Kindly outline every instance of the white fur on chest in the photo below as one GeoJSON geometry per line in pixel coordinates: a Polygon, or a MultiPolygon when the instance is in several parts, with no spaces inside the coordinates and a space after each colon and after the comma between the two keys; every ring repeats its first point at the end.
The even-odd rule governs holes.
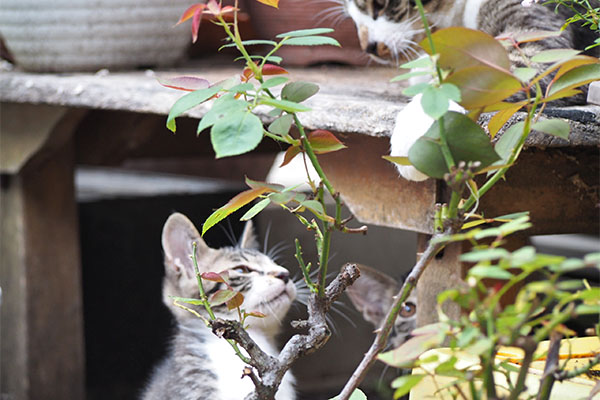
{"type": "Polygon", "coordinates": [[[467,0],[465,4],[463,18],[463,26],[472,29],[478,29],[477,18],[481,7],[487,0],[467,0]]]}
{"type": "MultiPolygon", "coordinates": [[[[218,378],[217,386],[219,395],[216,398],[220,400],[241,400],[252,391],[254,390],[254,386],[249,377],[241,378],[245,365],[234,352],[229,343],[225,340],[209,334],[203,347],[209,358],[212,365],[211,369],[218,378]]],[[[279,390],[276,395],[276,400],[295,400],[295,394],[293,386],[294,380],[290,372],[285,375],[279,390]]],[[[262,350],[271,355],[277,355],[278,353],[275,347],[259,332],[249,332],[251,336],[262,350]]]]}

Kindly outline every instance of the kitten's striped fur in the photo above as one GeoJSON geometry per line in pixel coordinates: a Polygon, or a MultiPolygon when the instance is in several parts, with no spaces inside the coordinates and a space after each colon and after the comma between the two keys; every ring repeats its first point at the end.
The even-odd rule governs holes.
{"type": "MultiPolygon", "coordinates": [[[[165,255],[165,277],[163,283],[163,300],[176,319],[176,331],[168,356],[156,369],[142,397],[143,400],[240,400],[253,390],[254,386],[249,378],[242,378],[244,365],[226,341],[215,336],[203,321],[189,312],[174,305],[172,297],[199,298],[196,276],[190,256],[193,252],[192,243],[196,242],[196,255],[200,272],[217,272],[228,271],[230,285],[246,297],[242,306],[248,312],[256,311],[266,314],[265,318],[249,318],[246,322],[249,326],[248,331],[251,336],[264,351],[273,355],[278,353],[274,339],[280,328],[280,323],[296,296],[296,290],[287,270],[276,264],[266,255],[256,250],[257,244],[251,223],[247,224],[238,246],[218,249],[212,249],[205,243],[192,223],[185,216],[176,213],[170,216],[163,229],[162,242],[165,255]]],[[[292,375],[288,373],[284,378],[276,396],[277,400],[295,400],[292,375]]],[[[230,311],[223,305],[212,308],[218,318],[237,319],[237,310],[230,311]]],[[[204,280],[204,289],[210,294],[227,287],[223,284],[204,280]]],[[[184,305],[207,317],[202,306],[184,305]]]]}

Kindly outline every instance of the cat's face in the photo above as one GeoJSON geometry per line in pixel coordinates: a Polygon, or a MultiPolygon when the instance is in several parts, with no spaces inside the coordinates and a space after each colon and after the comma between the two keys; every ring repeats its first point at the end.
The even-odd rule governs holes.
{"type": "MultiPolygon", "coordinates": [[[[348,15],[352,18],[356,25],[361,48],[377,61],[383,63],[399,62],[417,57],[416,45],[424,36],[423,25],[413,0],[343,0],[348,15]]],[[[422,0],[429,19],[435,25],[446,25],[447,20],[454,18],[456,11],[456,3],[463,3],[459,1],[422,0]]]]}
{"type": "MultiPolygon", "coordinates": [[[[358,265],[360,272],[360,277],[347,289],[347,293],[353,304],[363,315],[365,320],[372,323],[377,329],[381,326],[389,309],[394,301],[393,296],[395,296],[401,285],[392,278],[372,268],[362,265],[358,265]]],[[[416,326],[416,313],[417,309],[416,290],[413,290],[411,294],[402,307],[396,320],[388,339],[388,346],[392,348],[396,348],[406,341],[416,326]]]]}
{"type": "MultiPolygon", "coordinates": [[[[251,318],[246,321],[252,327],[275,333],[296,296],[296,290],[287,270],[273,262],[269,257],[255,249],[257,245],[251,222],[247,223],[244,233],[237,247],[229,247],[218,249],[212,249],[205,243],[192,223],[184,215],[175,213],[169,217],[163,228],[162,241],[165,258],[165,276],[163,284],[163,300],[179,321],[191,318],[197,318],[193,314],[174,305],[171,296],[190,298],[198,298],[199,294],[193,263],[190,257],[193,251],[193,243],[196,243],[196,256],[200,273],[227,271],[229,282],[232,288],[244,295],[244,302],[241,308],[248,312],[259,311],[267,316],[263,318],[251,318]]],[[[212,307],[216,316],[225,319],[237,319],[237,310],[230,310],[224,305],[212,307]]],[[[220,289],[227,289],[226,285],[204,280],[203,285],[207,294],[211,294],[220,289]]],[[[184,305],[204,314],[204,308],[184,305]]]]}

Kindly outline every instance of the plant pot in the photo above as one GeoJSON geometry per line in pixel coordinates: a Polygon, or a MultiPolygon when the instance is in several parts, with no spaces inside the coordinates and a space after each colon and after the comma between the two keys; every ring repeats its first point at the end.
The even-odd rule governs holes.
{"type": "Polygon", "coordinates": [[[342,47],[326,46],[284,46],[276,53],[283,58],[286,65],[297,65],[302,66],[324,63],[338,63],[350,65],[366,65],[369,59],[367,55],[361,50],[354,22],[348,17],[342,19],[341,11],[336,12],[333,7],[340,7],[340,3],[332,0],[281,0],[278,9],[265,5],[254,0],[246,2],[252,25],[259,39],[274,39],[277,34],[294,30],[322,27],[335,29],[334,33],[327,35],[333,37],[339,41],[342,47]]]}
{"type": "Polygon", "coordinates": [[[173,27],[180,16],[190,4],[189,0],[3,0],[0,3],[0,32],[19,66],[26,70],[44,72],[77,71],[92,71],[104,68],[121,69],[172,65],[182,58],[191,40],[189,24],[173,27]]]}

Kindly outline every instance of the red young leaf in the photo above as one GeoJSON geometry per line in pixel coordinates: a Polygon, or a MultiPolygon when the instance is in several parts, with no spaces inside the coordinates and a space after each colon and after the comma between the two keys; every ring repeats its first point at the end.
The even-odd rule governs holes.
{"type": "Polygon", "coordinates": [[[202,279],[214,282],[226,283],[225,279],[223,277],[220,273],[212,272],[206,272],[201,274],[202,279]]]}
{"type": "Polygon", "coordinates": [[[201,4],[195,4],[189,7],[182,15],[176,25],[178,25],[193,17],[196,12],[198,11],[202,12],[206,7],[206,4],[199,3],[201,4]]]}
{"type": "Polygon", "coordinates": [[[260,312],[256,311],[251,311],[253,312],[246,312],[245,314],[246,316],[250,316],[259,318],[263,318],[267,316],[266,315],[260,312]]]}
{"type": "MultiPolygon", "coordinates": [[[[491,36],[483,32],[462,27],[451,27],[436,31],[432,36],[436,51],[440,54],[439,65],[445,68],[453,69],[455,71],[465,68],[476,66],[483,65],[508,73],[510,67],[510,63],[507,52],[501,44],[491,36]]],[[[431,49],[428,40],[424,39],[420,44],[426,52],[431,53],[431,49]]]]}
{"type": "Polygon", "coordinates": [[[206,79],[190,76],[177,76],[179,77],[164,78],[158,77],[157,79],[160,84],[166,87],[186,91],[194,91],[207,88],[211,85],[206,79]]]}
{"type": "Polygon", "coordinates": [[[282,167],[290,163],[295,156],[300,153],[300,147],[296,145],[294,145],[289,147],[286,151],[284,155],[284,159],[280,166],[278,167],[282,167]]]}
{"type": "Polygon", "coordinates": [[[277,65],[269,64],[265,64],[262,69],[262,74],[265,75],[273,75],[288,74],[289,72],[283,68],[277,65]]]}
{"type": "Polygon", "coordinates": [[[239,307],[243,304],[244,300],[244,296],[239,292],[235,292],[235,295],[230,299],[226,302],[228,309],[231,310],[239,307]]]}
{"type": "Polygon", "coordinates": [[[307,138],[313,149],[315,153],[322,154],[337,151],[347,147],[330,132],[326,130],[316,130],[309,133],[307,138]]]}

